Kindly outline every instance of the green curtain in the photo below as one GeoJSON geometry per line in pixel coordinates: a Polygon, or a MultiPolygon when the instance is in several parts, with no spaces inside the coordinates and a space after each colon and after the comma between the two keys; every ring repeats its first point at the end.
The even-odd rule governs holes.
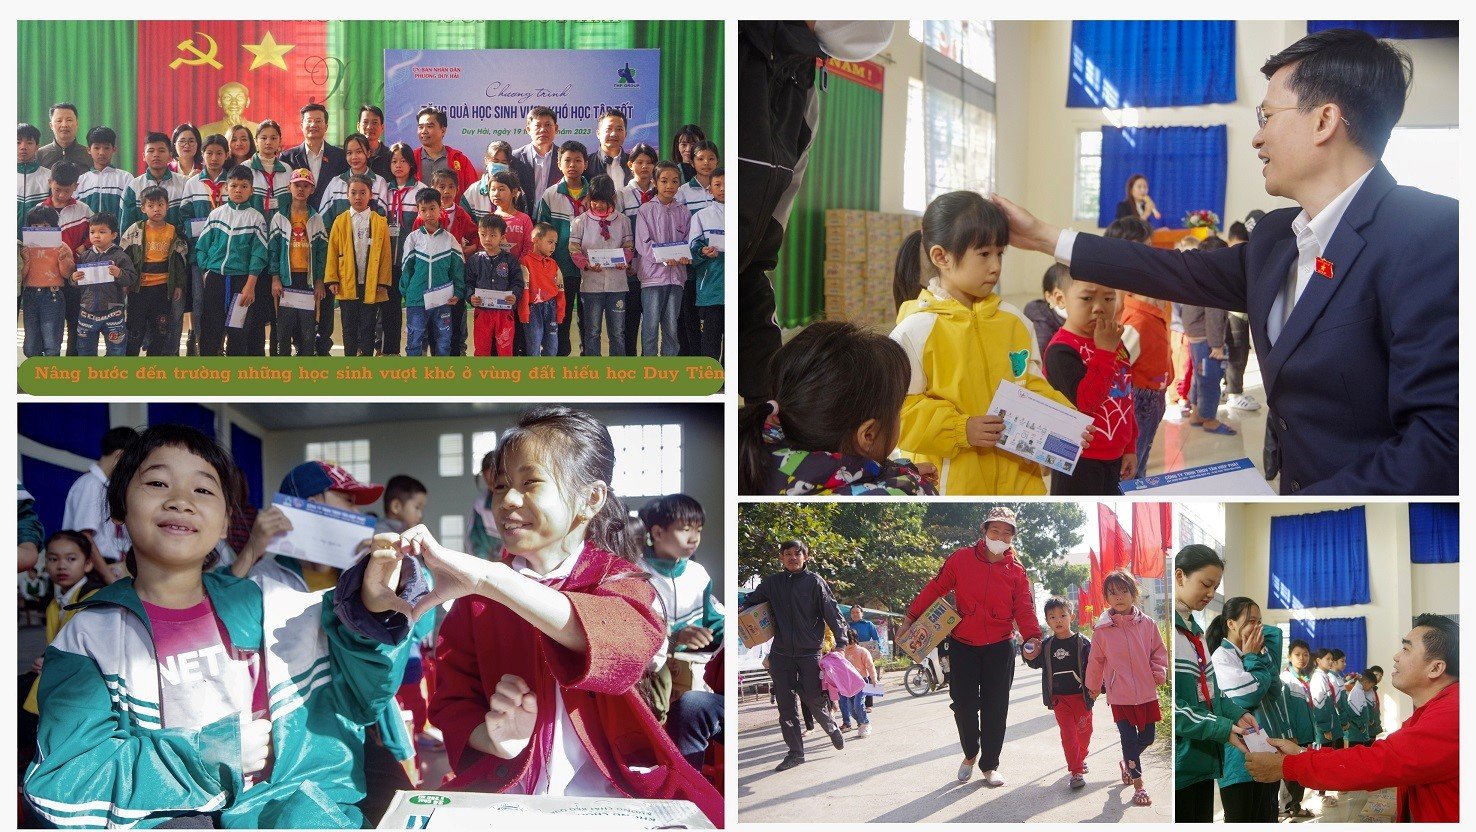
{"type": "Polygon", "coordinates": [[[37,61],[23,64],[18,75],[18,121],[33,123],[41,130],[43,146],[53,140],[49,127],[49,107],[60,100],[76,104],[79,114],[79,142],[85,142],[86,132],[96,125],[110,126],[119,134],[119,148],[115,157],[120,168],[132,170],[142,168],[141,150],[136,146],[137,126],[137,31],[135,21],[51,20],[17,20],[17,42],[19,55],[36,57],[37,61]]]}
{"type": "MultiPolygon", "coordinates": [[[[701,124],[711,136],[722,138],[724,74],[722,21],[410,21],[329,21],[327,50],[341,62],[328,104],[332,124],[356,125],[359,106],[364,102],[383,103],[383,50],[388,49],[601,49],[656,48],[662,49],[660,135],[667,138],[683,123],[701,124]]],[[[475,148],[459,148],[476,157],[475,148]]]]}
{"type": "Polygon", "coordinates": [[[849,81],[831,77],[826,91],[820,93],[818,125],[805,177],[787,225],[785,239],[773,277],[776,289],[779,324],[785,328],[806,325],[822,315],[824,304],[825,210],[830,209],[878,210],[881,173],[881,143],[882,93],[849,81]]]}

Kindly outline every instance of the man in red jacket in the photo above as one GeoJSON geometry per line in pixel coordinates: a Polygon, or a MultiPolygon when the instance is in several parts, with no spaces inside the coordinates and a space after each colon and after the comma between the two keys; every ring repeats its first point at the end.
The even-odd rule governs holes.
{"type": "Polygon", "coordinates": [[[1024,642],[1022,655],[1031,661],[1039,650],[1041,631],[1035,612],[1029,576],[1015,556],[1012,544],[1016,531],[1016,516],[1010,508],[998,506],[990,509],[981,528],[981,539],[975,544],[956,551],[909,606],[901,629],[905,631],[934,601],[953,591],[961,620],[949,636],[952,707],[964,757],[956,775],[961,783],[970,779],[976,761],[990,787],[1004,785],[997,773],[1007,720],[1010,691],[1015,667],[1012,631],[1017,627],[1024,642]]]}
{"type": "Polygon", "coordinates": [[[1392,684],[1415,702],[1415,710],[1398,731],[1369,745],[1338,749],[1305,750],[1288,740],[1270,739],[1282,753],[1247,753],[1247,769],[1257,781],[1270,783],[1284,778],[1310,789],[1363,790],[1397,787],[1396,821],[1430,823],[1459,821],[1459,634],[1455,621],[1443,615],[1420,614],[1393,660],[1392,684]]]}

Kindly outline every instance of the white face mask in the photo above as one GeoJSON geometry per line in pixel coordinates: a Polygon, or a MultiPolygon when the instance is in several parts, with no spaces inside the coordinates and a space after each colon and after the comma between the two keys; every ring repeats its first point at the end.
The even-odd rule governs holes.
{"type": "Polygon", "coordinates": [[[825,53],[841,61],[862,61],[870,59],[885,49],[890,42],[894,25],[893,21],[818,21],[814,22],[814,31],[825,53]]]}
{"type": "Polygon", "coordinates": [[[1004,553],[1009,549],[1011,544],[1007,542],[986,538],[985,541],[986,546],[991,553],[996,555],[1000,555],[1004,553]]]}
{"type": "Polygon", "coordinates": [[[1065,308],[1057,306],[1052,306],[1053,311],[1064,321],[1067,316],[1067,312],[1065,308]]]}

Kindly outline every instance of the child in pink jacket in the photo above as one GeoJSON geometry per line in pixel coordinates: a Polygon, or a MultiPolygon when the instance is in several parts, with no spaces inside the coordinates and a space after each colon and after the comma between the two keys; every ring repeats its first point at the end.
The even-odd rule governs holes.
{"type": "Polygon", "coordinates": [[[1105,685],[1113,719],[1120,733],[1123,759],[1120,763],[1122,782],[1135,786],[1133,805],[1149,806],[1152,802],[1143,786],[1140,755],[1153,741],[1157,722],[1161,719],[1157,688],[1166,682],[1168,655],[1158,625],[1135,605],[1140,592],[1135,579],[1127,569],[1118,569],[1104,578],[1103,590],[1108,609],[1094,624],[1092,648],[1087,667],[1085,687],[1094,700],[1105,685]]]}

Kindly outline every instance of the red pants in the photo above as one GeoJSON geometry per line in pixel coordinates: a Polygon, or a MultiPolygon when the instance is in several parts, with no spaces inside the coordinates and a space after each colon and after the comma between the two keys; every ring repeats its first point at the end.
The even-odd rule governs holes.
{"type": "Polygon", "coordinates": [[[414,736],[422,732],[426,726],[428,708],[426,699],[421,688],[421,683],[417,682],[402,684],[395,693],[395,698],[400,707],[412,713],[411,725],[413,742],[414,736]]]}
{"type": "Polygon", "coordinates": [[[1054,697],[1053,711],[1059,730],[1064,754],[1068,771],[1074,775],[1082,772],[1085,758],[1088,754],[1092,728],[1092,713],[1080,694],[1075,695],[1058,695],[1054,697]]]}
{"type": "Polygon", "coordinates": [[[513,353],[514,335],[516,322],[512,310],[491,309],[475,309],[473,338],[475,356],[491,356],[510,357],[513,353]]]}

